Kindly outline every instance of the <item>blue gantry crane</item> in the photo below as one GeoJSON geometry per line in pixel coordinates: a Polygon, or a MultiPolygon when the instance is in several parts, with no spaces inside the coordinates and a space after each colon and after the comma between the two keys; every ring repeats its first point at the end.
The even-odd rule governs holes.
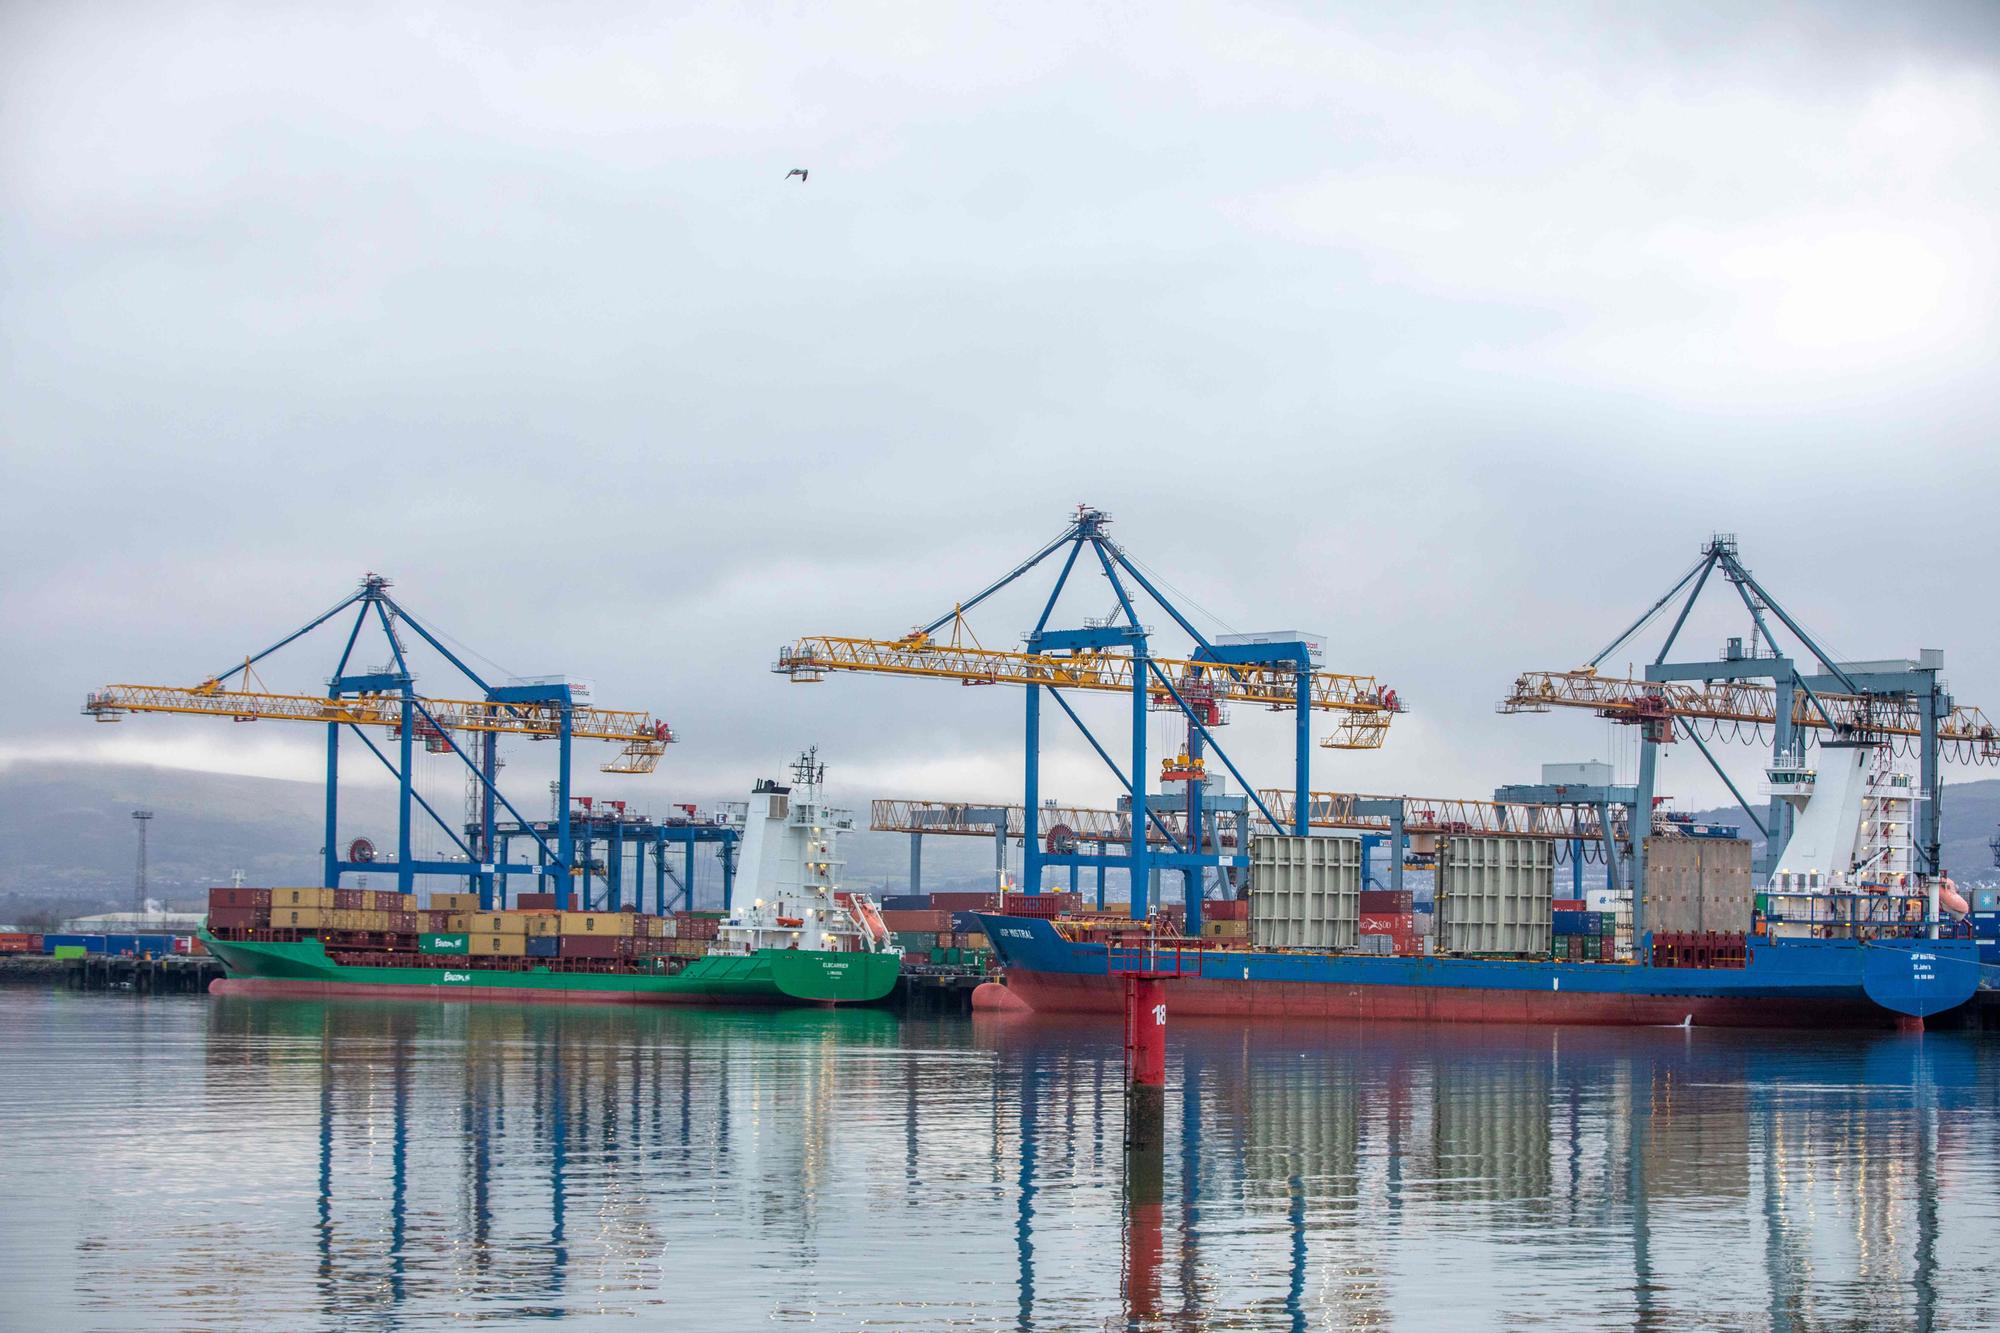
{"type": "Polygon", "coordinates": [[[1045,867],[1118,865],[1129,872],[1134,917],[1147,913],[1150,872],[1156,867],[1179,869],[1188,877],[1188,930],[1199,930],[1202,875],[1209,866],[1247,867],[1247,847],[1227,853],[1191,831],[1202,828],[1208,757],[1221,762],[1272,825],[1283,828],[1215,738],[1222,706],[1247,702],[1295,713],[1296,834],[1305,835],[1313,711],[1335,712],[1340,719],[1323,746],[1354,749],[1377,748],[1401,703],[1374,678],[1320,670],[1317,643],[1300,633],[1206,636],[1106,532],[1109,514],[1083,504],[1054,539],[969,598],[896,640],[808,636],[781,650],[775,669],[797,682],[816,682],[835,671],[1024,686],[1024,809],[1038,810],[1043,695],[1056,704],[1126,791],[1134,830],[1152,827],[1164,837],[1166,850],[1154,850],[1148,837],[1132,837],[1122,848],[1052,850],[1036,837],[1023,838],[1023,884],[1029,894],[1040,894],[1045,867]],[[967,613],[1060,554],[1060,570],[1019,650],[992,650],[979,645],[965,621],[967,613]],[[1187,750],[1168,761],[1169,780],[1184,783],[1186,841],[1166,826],[1148,796],[1147,713],[1156,710],[1178,714],[1187,726],[1187,750]],[[1130,697],[1130,768],[1121,767],[1067,699],[1072,691],[1121,693],[1130,697]],[[1051,627],[1057,604],[1080,564],[1100,573],[1116,605],[1113,615],[1069,628],[1051,627]],[[1193,644],[1184,657],[1158,655],[1138,608],[1148,602],[1163,611],[1193,644]]]}
{"type": "Polygon", "coordinates": [[[558,808],[568,809],[574,740],[608,740],[623,748],[601,771],[628,774],[652,773],[674,734],[647,712],[603,709],[588,702],[585,688],[559,677],[491,684],[389,594],[390,580],[372,573],[335,605],[269,646],[192,687],[116,684],[88,694],[83,711],[99,722],[115,722],[127,714],[154,713],[226,718],[240,722],[272,720],[322,725],[326,737],[323,877],[326,887],[337,887],[344,873],[394,873],[399,891],[410,892],[416,875],[464,876],[489,907],[510,876],[532,876],[560,892],[577,870],[572,823],[556,820],[551,842],[498,786],[498,739],[510,735],[556,741],[558,808]],[[342,733],[351,733],[397,781],[396,854],[385,860],[363,839],[340,845],[338,820],[342,733]],[[350,610],[356,611],[323,696],[276,693],[253,687],[256,665],[350,610]],[[461,833],[415,788],[416,746],[455,758],[476,784],[478,814],[461,833]],[[427,645],[478,692],[475,699],[418,695],[415,676],[399,627],[427,645]],[[502,809],[538,844],[538,863],[517,865],[496,856],[496,821],[502,809]],[[465,859],[425,859],[414,854],[412,834],[417,809],[443,831],[465,859]],[[376,666],[354,670],[357,650],[370,626],[380,634],[388,660],[376,666]],[[398,750],[393,761],[367,732],[386,729],[398,750]]]}
{"type": "Polygon", "coordinates": [[[1765,860],[1756,869],[1765,875],[1790,836],[1793,807],[1774,791],[1765,810],[1754,809],[1709,747],[1710,740],[1770,738],[1772,772],[1801,767],[1808,741],[1823,734],[1917,749],[1921,798],[1917,803],[1914,870],[1925,877],[1942,875],[1940,833],[1944,759],[1984,764],[2000,761],[2000,732],[1979,709],[1957,704],[1944,685],[1942,652],[1927,649],[1913,659],[1839,662],[1742,565],[1734,535],[1718,534],[1709,540],[1696,562],[1636,620],[1580,668],[1568,672],[1524,672],[1499,707],[1502,712],[1545,712],[1555,707],[1581,708],[1639,728],[1640,741],[1632,867],[1635,939],[1644,937],[1645,837],[1655,801],[1659,747],[1685,737],[1695,745],[1766,842],[1765,860]],[[1749,617],[1749,635],[1729,639],[1721,659],[1674,662],[1667,660],[1705,587],[1716,573],[1733,589],[1749,617]],[[1600,665],[1679,601],[1660,649],[1638,680],[1599,674],[1600,665]],[[1803,649],[1809,669],[1776,637],[1774,621],[1803,649]]]}

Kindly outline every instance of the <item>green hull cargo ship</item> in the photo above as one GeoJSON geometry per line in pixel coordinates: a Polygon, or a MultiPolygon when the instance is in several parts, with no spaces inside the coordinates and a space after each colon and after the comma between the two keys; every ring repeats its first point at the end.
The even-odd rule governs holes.
{"type": "Polygon", "coordinates": [[[835,887],[834,839],[854,824],[851,812],[827,807],[820,797],[821,765],[809,755],[796,766],[793,787],[760,781],[744,807],[737,897],[751,899],[724,918],[691,912],[655,916],[633,911],[558,911],[552,894],[502,911],[480,911],[475,894],[434,895],[429,909],[419,911],[412,894],[346,889],[214,889],[202,941],[227,971],[212,987],[215,993],[289,996],[360,995],[393,998],[647,1004],[798,1005],[869,1003],[887,996],[901,972],[901,955],[871,898],[835,887]]]}

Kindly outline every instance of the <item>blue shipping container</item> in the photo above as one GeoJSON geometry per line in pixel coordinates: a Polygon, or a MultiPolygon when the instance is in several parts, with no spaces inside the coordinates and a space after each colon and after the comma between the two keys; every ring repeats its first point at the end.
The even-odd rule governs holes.
{"type": "Polygon", "coordinates": [[[52,954],[58,946],[74,946],[83,947],[88,953],[102,953],[106,951],[106,937],[101,935],[67,934],[47,934],[43,936],[45,953],[52,954]]]}
{"type": "Polygon", "coordinates": [[[1591,917],[1595,914],[1574,910],[1557,910],[1552,913],[1553,921],[1553,933],[1558,936],[1585,935],[1593,933],[1591,917]]]}
{"type": "Polygon", "coordinates": [[[527,956],[546,958],[559,956],[560,937],[552,935],[527,936],[527,956]]]}

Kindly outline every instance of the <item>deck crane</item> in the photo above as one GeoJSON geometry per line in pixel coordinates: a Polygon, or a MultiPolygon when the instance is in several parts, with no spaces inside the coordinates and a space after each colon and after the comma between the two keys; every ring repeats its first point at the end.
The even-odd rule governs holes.
{"type": "Polygon", "coordinates": [[[494,859],[496,806],[524,824],[529,822],[497,785],[497,739],[506,734],[558,742],[558,800],[564,810],[568,806],[573,741],[604,740],[623,747],[601,770],[621,774],[651,773],[675,736],[670,727],[647,712],[599,708],[585,701],[583,688],[559,677],[492,686],[389,594],[390,580],[370,572],[347,598],[271,645],[193,686],[115,684],[88,693],[82,712],[100,722],[116,722],[129,714],[171,714],[227,718],[239,722],[271,720],[323,725],[327,731],[323,883],[336,888],[343,872],[395,872],[399,891],[410,892],[415,874],[467,875],[487,906],[494,901],[495,882],[516,874],[537,874],[565,886],[576,862],[568,820],[559,821],[554,847],[538,837],[540,866],[498,864],[494,859]],[[338,837],[338,783],[342,729],[352,733],[398,780],[398,834],[395,859],[342,859],[338,837]],[[323,697],[254,689],[256,664],[352,608],[358,609],[323,697]],[[428,752],[455,755],[478,785],[480,816],[463,837],[412,787],[414,747],[420,741],[428,752]],[[475,700],[418,695],[399,625],[441,655],[481,696],[475,700]],[[431,818],[464,854],[465,861],[417,859],[411,848],[413,804],[431,818]],[[380,631],[389,655],[388,663],[365,671],[349,672],[363,630],[372,624],[380,631]],[[399,744],[399,759],[393,763],[362,729],[385,729],[399,744]],[[475,755],[457,737],[476,738],[475,755]]]}
{"type": "MultiPolygon", "coordinates": [[[[1775,791],[1781,772],[1802,768],[1805,745],[1819,735],[1916,748],[1920,767],[1915,869],[1921,875],[1940,877],[1941,763],[1946,758],[1978,764],[2000,762],[2000,730],[1979,709],[1958,705],[1945,690],[1942,653],[1929,649],[1915,659],[1837,662],[1742,565],[1733,534],[1717,534],[1676,583],[1601,651],[1575,670],[1523,672],[1498,707],[1502,713],[1547,712],[1554,708],[1579,708],[1640,729],[1638,809],[1653,808],[1658,747],[1684,737],[1694,743],[1758,831],[1766,837],[1766,874],[1792,830],[1793,806],[1775,791]],[[1720,660],[1669,663],[1674,644],[1711,576],[1719,571],[1750,615],[1749,639],[1731,638],[1720,660]],[[1770,729],[1774,793],[1763,816],[1753,809],[1710,750],[1707,740],[1757,738],[1770,729]],[[1639,679],[1599,674],[1603,662],[1680,599],[1664,642],[1639,679]],[[1775,635],[1773,620],[1800,646],[1817,671],[1804,670],[1775,635]]],[[[1644,936],[1645,838],[1633,837],[1634,937],[1644,936]]]]}
{"type": "MultiPolygon", "coordinates": [[[[1200,828],[1206,751],[1211,749],[1253,801],[1255,791],[1214,739],[1222,706],[1236,702],[1296,713],[1295,782],[1301,811],[1294,832],[1307,833],[1303,812],[1310,768],[1310,717],[1316,711],[1339,715],[1326,744],[1339,748],[1377,748],[1401,702],[1372,677],[1323,671],[1315,665],[1316,645],[1297,634],[1211,638],[1202,634],[1105,530],[1111,519],[1103,510],[1080,504],[1060,534],[973,596],[896,640],[808,635],[781,649],[774,670],[804,684],[836,672],[950,680],[970,685],[1007,683],[1025,686],[1025,808],[1039,807],[1040,704],[1046,691],[1130,794],[1134,827],[1163,826],[1147,795],[1146,715],[1149,709],[1177,713],[1187,722],[1189,740],[1183,771],[1191,827],[1200,828]],[[1060,552],[1061,570],[1020,650],[993,650],[978,644],[965,615],[1060,552]],[[1070,690],[1124,694],[1131,699],[1131,759],[1128,776],[1084,724],[1065,696],[1070,690]],[[1069,629],[1049,628],[1058,601],[1086,553],[1097,566],[1116,602],[1113,615],[1069,629]],[[1142,596],[1165,612],[1194,645],[1186,657],[1157,656],[1137,608],[1142,596]]],[[[1126,852],[1049,851],[1033,838],[1024,839],[1023,878],[1027,893],[1041,893],[1044,866],[1112,863],[1129,870],[1134,915],[1145,912],[1152,868],[1179,868],[1189,877],[1189,929],[1199,926],[1200,878],[1208,866],[1248,865],[1242,848],[1232,857],[1202,850],[1202,840],[1190,834],[1185,844],[1169,834],[1169,851],[1153,852],[1146,837],[1132,840],[1126,852]]]]}

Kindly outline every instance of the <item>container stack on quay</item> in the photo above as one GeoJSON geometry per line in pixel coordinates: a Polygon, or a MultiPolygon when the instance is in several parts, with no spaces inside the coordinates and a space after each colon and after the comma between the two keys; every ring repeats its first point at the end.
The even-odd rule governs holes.
{"type": "Polygon", "coordinates": [[[559,964],[563,970],[622,970],[654,958],[699,958],[717,936],[722,913],[679,912],[663,916],[636,911],[578,911],[573,895],[522,893],[513,908],[481,912],[477,893],[432,893],[428,906],[419,908],[416,895],[354,888],[212,888],[208,928],[217,938],[274,942],[317,938],[330,957],[347,964],[451,967],[476,956],[484,969],[523,970],[559,964]]]}

